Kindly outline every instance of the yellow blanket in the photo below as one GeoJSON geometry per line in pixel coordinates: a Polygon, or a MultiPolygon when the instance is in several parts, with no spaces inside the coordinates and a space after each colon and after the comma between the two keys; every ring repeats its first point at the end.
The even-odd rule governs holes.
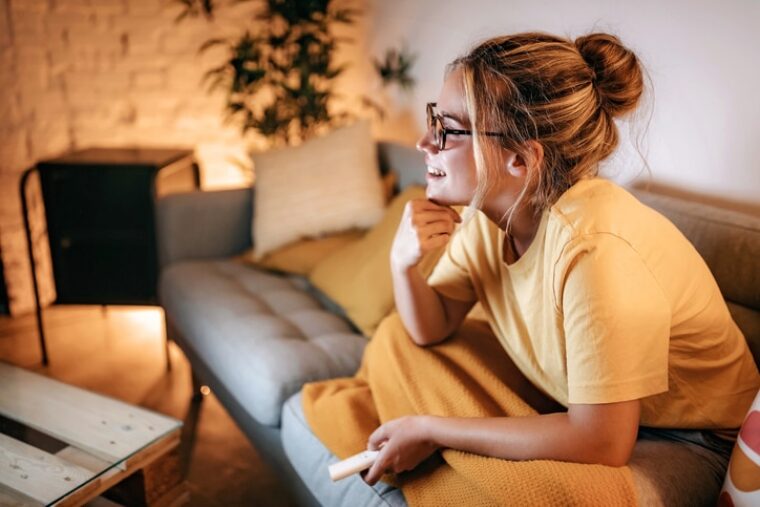
{"type": "MultiPolygon", "coordinates": [[[[365,352],[361,367],[355,377],[330,380],[306,385],[303,391],[303,406],[306,418],[315,434],[337,457],[344,458],[364,450],[369,436],[382,423],[405,415],[422,414],[463,417],[527,416],[537,412],[506,385],[515,374],[509,371],[507,355],[484,322],[466,321],[461,330],[442,344],[426,348],[417,347],[407,335],[398,316],[392,315],[383,322],[365,352]]],[[[385,479],[400,486],[409,506],[479,505],[577,505],[636,506],[632,476],[629,469],[541,460],[529,461],[507,461],[448,449],[442,451],[443,463],[426,462],[414,471],[385,479]]]]}

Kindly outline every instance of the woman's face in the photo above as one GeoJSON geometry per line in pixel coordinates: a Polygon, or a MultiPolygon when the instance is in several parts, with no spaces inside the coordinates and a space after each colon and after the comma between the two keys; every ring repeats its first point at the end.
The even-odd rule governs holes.
{"type": "MultiPolygon", "coordinates": [[[[417,143],[417,149],[424,153],[427,167],[427,184],[426,195],[428,199],[441,205],[465,205],[471,201],[477,186],[477,175],[473,147],[472,136],[450,134],[446,136],[445,150],[440,150],[433,138],[433,132],[429,129],[417,143]]],[[[456,68],[446,78],[438,98],[435,113],[442,117],[443,126],[451,129],[470,130],[471,126],[467,116],[461,70],[456,68]]]]}

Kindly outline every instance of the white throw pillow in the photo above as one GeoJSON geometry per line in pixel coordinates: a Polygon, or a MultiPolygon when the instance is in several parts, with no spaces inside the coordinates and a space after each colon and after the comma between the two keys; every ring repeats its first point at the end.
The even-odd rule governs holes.
{"type": "Polygon", "coordinates": [[[357,228],[369,228],[381,219],[384,211],[384,195],[379,171],[375,144],[367,121],[360,121],[350,126],[339,128],[321,137],[309,140],[300,145],[254,155],[255,188],[253,230],[254,254],[258,258],[273,250],[299,239],[357,228]]]}

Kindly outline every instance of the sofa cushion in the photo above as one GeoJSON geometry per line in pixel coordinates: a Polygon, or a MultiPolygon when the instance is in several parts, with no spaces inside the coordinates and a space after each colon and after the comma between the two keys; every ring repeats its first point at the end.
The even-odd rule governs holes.
{"type": "Polygon", "coordinates": [[[279,426],[282,404],[306,382],[327,378],[353,375],[358,367],[366,341],[362,336],[354,333],[344,320],[323,308],[314,297],[304,291],[300,283],[284,276],[267,273],[234,260],[182,262],[172,265],[162,273],[159,290],[161,303],[175,328],[179,331],[182,349],[188,347],[207,364],[257,421],[270,426],[279,426]]]}
{"type": "MultiPolygon", "coordinates": [[[[425,198],[425,188],[418,186],[411,186],[395,197],[388,207],[383,218],[361,240],[336,251],[317,264],[309,277],[313,284],[343,308],[349,318],[367,337],[371,337],[382,319],[394,308],[394,296],[389,261],[392,244],[407,202],[411,200],[425,198]]],[[[424,277],[429,275],[445,249],[441,247],[426,254],[418,268],[424,277]]]]}
{"type": "Polygon", "coordinates": [[[285,453],[303,482],[322,504],[337,507],[371,506],[378,507],[406,507],[407,505],[401,490],[381,480],[373,486],[367,485],[357,473],[336,482],[330,481],[328,466],[339,461],[311,430],[303,412],[300,392],[289,399],[283,408],[283,414],[281,440],[285,453]]]}
{"type": "Polygon", "coordinates": [[[241,256],[241,260],[265,269],[294,274],[307,275],[324,259],[339,250],[360,240],[364,235],[366,231],[354,230],[347,231],[328,235],[324,237],[311,239],[304,239],[291,243],[272,252],[259,259],[256,256],[252,248],[241,256]]]}
{"type": "Polygon", "coordinates": [[[732,317],[743,333],[750,349],[757,364],[760,365],[760,312],[756,311],[744,306],[728,302],[727,305],[732,317]]]}
{"type": "Polygon", "coordinates": [[[369,122],[361,121],[353,125],[339,128],[321,137],[311,139],[298,146],[269,151],[254,156],[255,174],[255,191],[253,225],[253,246],[257,258],[269,252],[301,238],[314,237],[355,228],[364,229],[371,227],[382,217],[385,205],[385,197],[379,170],[375,144],[372,139],[369,122]]]}

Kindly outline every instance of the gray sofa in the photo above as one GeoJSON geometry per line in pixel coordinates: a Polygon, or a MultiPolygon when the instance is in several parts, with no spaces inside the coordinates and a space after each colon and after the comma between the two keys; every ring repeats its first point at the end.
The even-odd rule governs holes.
{"type": "MultiPolygon", "coordinates": [[[[265,456],[293,494],[293,501],[299,505],[319,505],[286,458],[280,438],[281,411],[287,399],[306,382],[353,374],[358,367],[366,341],[345,318],[340,308],[309,285],[304,278],[261,271],[233,258],[252,246],[251,225],[254,192],[249,189],[169,195],[157,204],[157,228],[161,269],[159,297],[166,314],[167,338],[180,346],[192,365],[194,385],[208,385],[260,453],[265,456]]],[[[695,245],[713,271],[737,323],[743,330],[757,361],[760,356],[760,219],[671,197],[636,191],[638,198],[669,217],[695,245]]],[[[424,182],[425,164],[413,148],[380,142],[378,151],[382,169],[396,171],[400,187],[424,182]]]]}

